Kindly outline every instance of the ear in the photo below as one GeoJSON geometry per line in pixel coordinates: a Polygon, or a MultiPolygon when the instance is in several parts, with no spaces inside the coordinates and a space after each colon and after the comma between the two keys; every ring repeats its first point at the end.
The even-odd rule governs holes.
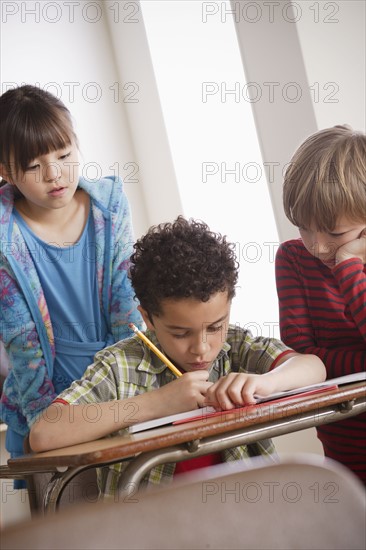
{"type": "Polygon", "coordinates": [[[6,180],[2,183],[8,182],[6,183],[12,183],[11,180],[11,176],[4,164],[0,163],[0,177],[4,180],[6,180]]]}
{"type": "Polygon", "coordinates": [[[1,178],[6,180],[7,178],[7,173],[5,169],[5,167],[1,162],[0,165],[0,176],[1,178]]]}
{"type": "Polygon", "coordinates": [[[146,325],[149,330],[155,331],[155,328],[147,311],[144,309],[139,305],[137,309],[139,310],[146,325]]]}

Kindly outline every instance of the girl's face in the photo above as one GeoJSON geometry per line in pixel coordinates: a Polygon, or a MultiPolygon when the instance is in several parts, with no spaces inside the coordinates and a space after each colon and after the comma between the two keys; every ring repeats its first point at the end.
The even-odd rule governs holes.
{"type": "Polygon", "coordinates": [[[7,181],[11,182],[21,193],[26,201],[43,208],[50,209],[61,208],[69,204],[75,193],[78,184],[79,174],[78,150],[76,144],[72,143],[64,149],[54,151],[38,157],[31,161],[25,171],[19,171],[15,177],[8,177],[7,181]]]}
{"type": "Polygon", "coordinates": [[[321,260],[324,264],[331,268],[335,265],[335,256],[338,249],[345,244],[360,238],[361,234],[365,229],[365,223],[361,224],[353,221],[343,216],[338,219],[336,226],[332,232],[321,232],[316,229],[314,223],[308,228],[299,228],[300,234],[304,244],[309,253],[321,260]]]}

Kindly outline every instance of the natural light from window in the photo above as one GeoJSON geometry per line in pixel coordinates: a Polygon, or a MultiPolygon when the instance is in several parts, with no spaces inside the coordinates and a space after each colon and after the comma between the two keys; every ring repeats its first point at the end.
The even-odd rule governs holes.
{"type": "Polygon", "coordinates": [[[206,222],[212,230],[226,234],[229,240],[235,243],[240,266],[240,278],[232,310],[231,321],[251,329],[253,333],[268,336],[278,336],[278,316],[274,272],[274,254],[278,244],[278,235],[273,214],[252,111],[248,84],[245,77],[229,2],[167,1],[145,0],[141,5],[162,107],[185,216],[198,218],[206,222]]]}

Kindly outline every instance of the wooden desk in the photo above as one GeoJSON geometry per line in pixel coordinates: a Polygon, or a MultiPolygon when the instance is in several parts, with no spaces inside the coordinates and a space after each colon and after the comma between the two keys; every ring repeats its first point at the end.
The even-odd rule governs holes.
{"type": "Polygon", "coordinates": [[[180,461],[244,444],[340,420],[366,411],[366,381],[312,395],[292,397],[291,399],[275,401],[248,407],[244,410],[223,413],[222,415],[175,426],[168,426],[138,433],[106,438],[53,451],[28,455],[10,460],[0,473],[0,477],[14,478],[38,472],[53,472],[54,474],[45,496],[44,509],[48,511],[56,511],[64,487],[78,473],[88,468],[116,463],[130,458],[130,463],[122,474],[119,485],[121,493],[127,496],[135,493],[141,480],[148,471],[157,464],[180,461]]]}

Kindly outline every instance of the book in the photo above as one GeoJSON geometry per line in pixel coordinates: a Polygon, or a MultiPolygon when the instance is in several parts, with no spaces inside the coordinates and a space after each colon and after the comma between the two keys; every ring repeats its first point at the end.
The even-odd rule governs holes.
{"type": "MultiPolygon", "coordinates": [[[[205,415],[204,419],[226,415],[233,413],[243,412],[258,406],[269,405],[272,403],[284,402],[285,401],[292,400],[296,397],[306,397],[326,391],[337,389],[339,385],[333,384],[335,385],[328,385],[293,393],[293,389],[287,395],[285,391],[278,394],[273,394],[264,398],[257,398],[256,403],[242,406],[227,410],[216,411],[213,413],[209,413],[205,415]]],[[[173,425],[176,425],[203,419],[201,416],[197,416],[184,419],[179,419],[173,422],[173,425]]]]}
{"type": "Polygon", "coordinates": [[[321,383],[315,384],[280,392],[275,393],[265,397],[261,396],[255,396],[257,399],[257,403],[263,403],[267,401],[272,401],[284,397],[286,397],[316,390],[328,389],[333,386],[339,386],[349,384],[353,382],[366,380],[366,370],[365,372],[353,373],[352,374],[327,380],[321,383]]]}
{"type": "Polygon", "coordinates": [[[172,424],[176,425],[193,421],[206,419],[214,416],[218,416],[241,410],[247,407],[254,407],[257,405],[280,400],[293,398],[295,396],[305,396],[337,388],[342,385],[349,384],[354,382],[366,380],[366,372],[355,373],[341,377],[330,379],[324,382],[294,389],[275,393],[267,396],[255,395],[256,403],[230,410],[218,411],[214,408],[209,406],[171,415],[138,423],[131,425],[128,429],[129,433],[136,433],[161,426],[172,424]]]}
{"type": "Polygon", "coordinates": [[[217,412],[215,408],[207,406],[199,409],[196,409],[159,418],[146,421],[132,425],[128,429],[129,433],[134,433],[169,424],[172,424],[178,421],[185,420],[195,417],[195,420],[207,418],[207,416],[213,413],[217,412]]]}

